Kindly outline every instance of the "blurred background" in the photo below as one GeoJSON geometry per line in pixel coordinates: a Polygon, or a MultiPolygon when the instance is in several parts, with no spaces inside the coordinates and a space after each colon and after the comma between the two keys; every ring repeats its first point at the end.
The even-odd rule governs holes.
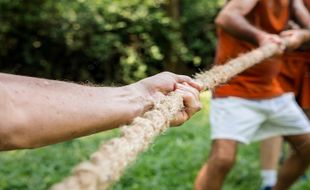
{"type": "Polygon", "coordinates": [[[213,21],[222,1],[216,0],[89,0],[0,0],[0,70],[3,72],[74,81],[83,81],[126,84],[156,73],[165,70],[189,75],[211,64],[213,59],[215,42],[215,30],[213,21]]]}
{"type": "MultiPolygon", "coordinates": [[[[212,64],[214,55],[216,41],[214,19],[224,0],[0,0],[0,72],[17,74],[69,81],[99,83],[107,85],[124,85],[165,70],[190,75],[200,70],[209,68],[212,64]]],[[[122,179],[110,189],[115,190],[192,190],[194,180],[198,171],[206,159],[210,148],[208,109],[210,94],[204,92],[201,96],[204,108],[182,127],[174,128],[158,138],[148,151],[140,156],[132,167],[128,169],[122,179]]],[[[110,131],[38,149],[0,152],[0,190],[45,190],[50,186],[68,176],[72,168],[81,161],[88,159],[90,154],[98,149],[102,142],[118,135],[120,131],[116,130],[110,131]]],[[[260,188],[259,163],[259,147],[257,143],[250,146],[241,146],[237,159],[237,164],[226,180],[224,190],[256,190],[260,188]]],[[[310,181],[302,181],[295,186],[293,190],[303,190],[310,189],[310,181]]]]}

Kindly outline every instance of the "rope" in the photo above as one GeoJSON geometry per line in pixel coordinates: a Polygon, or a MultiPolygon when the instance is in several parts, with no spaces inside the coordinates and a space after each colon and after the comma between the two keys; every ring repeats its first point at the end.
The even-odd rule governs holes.
{"type": "MultiPolygon", "coordinates": [[[[53,186],[50,190],[105,190],[121,177],[126,167],[134,161],[139,153],[147,149],[148,147],[153,141],[155,137],[166,131],[169,126],[169,121],[174,118],[175,114],[183,108],[183,102],[181,96],[176,93],[171,93],[161,101],[156,104],[153,110],[146,112],[143,116],[135,118],[131,124],[123,127],[122,129],[121,136],[113,139],[102,145],[98,151],[92,154],[89,161],[85,161],[76,166],[73,171],[72,175],[61,182],[53,186]]],[[[277,53],[279,47],[274,44],[269,44],[267,45],[252,51],[230,61],[224,65],[214,66],[211,70],[204,72],[195,75],[195,80],[204,84],[207,89],[212,89],[218,85],[225,83],[231,78],[267,58],[269,58],[277,53]]]]}

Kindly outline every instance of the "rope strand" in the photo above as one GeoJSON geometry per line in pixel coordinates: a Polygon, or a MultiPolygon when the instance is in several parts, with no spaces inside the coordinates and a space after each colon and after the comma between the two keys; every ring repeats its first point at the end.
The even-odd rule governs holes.
{"type": "MultiPolygon", "coordinates": [[[[112,139],[100,147],[98,151],[92,154],[90,160],[81,163],[75,167],[71,176],[67,178],[63,181],[53,186],[50,190],[105,190],[120,178],[128,165],[134,162],[138,154],[146,150],[153,141],[155,137],[166,131],[169,126],[169,121],[174,118],[175,114],[179,112],[183,107],[183,101],[181,96],[176,93],[171,93],[162,100],[162,101],[155,105],[154,109],[145,113],[143,116],[135,118],[132,124],[123,127],[122,132],[120,137],[112,139]]],[[[226,82],[231,78],[263,60],[276,54],[279,47],[274,44],[270,44],[252,51],[230,61],[226,64],[218,66],[214,66],[211,70],[204,72],[195,75],[195,79],[199,82],[203,83],[206,89],[212,89],[217,86],[226,82]]]]}

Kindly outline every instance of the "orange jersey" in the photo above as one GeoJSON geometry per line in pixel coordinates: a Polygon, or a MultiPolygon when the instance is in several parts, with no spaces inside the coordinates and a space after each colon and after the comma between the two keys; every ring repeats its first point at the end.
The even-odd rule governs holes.
{"type": "Polygon", "coordinates": [[[278,76],[278,80],[281,86],[285,92],[294,92],[297,101],[300,106],[305,109],[310,109],[310,51],[306,51],[304,52],[294,52],[286,53],[283,58],[284,64],[282,65],[280,74],[278,76]]]}
{"type": "MultiPolygon", "coordinates": [[[[281,95],[283,92],[276,78],[279,72],[282,60],[278,57],[273,57],[262,62],[243,72],[229,81],[228,83],[222,86],[218,87],[214,90],[214,97],[221,97],[234,96],[252,99],[263,99],[275,97],[281,95]]],[[[289,0],[260,0],[251,12],[245,18],[253,25],[267,32],[277,34],[283,30],[287,24],[289,16],[290,2],[289,0]]],[[[215,60],[215,64],[224,64],[229,60],[237,57],[241,54],[257,48],[256,46],[233,36],[221,29],[218,29],[218,37],[217,52],[215,60]]]]}
{"type": "MultiPolygon", "coordinates": [[[[289,92],[294,92],[297,101],[300,106],[305,109],[310,109],[310,48],[302,51],[300,50],[292,52],[285,53],[283,57],[284,63],[281,68],[281,71],[278,77],[280,84],[284,91],[289,92]]],[[[304,0],[304,3],[310,12],[310,0],[304,0]]]]}
{"type": "Polygon", "coordinates": [[[310,0],[304,0],[304,3],[308,10],[310,10],[310,0]]]}

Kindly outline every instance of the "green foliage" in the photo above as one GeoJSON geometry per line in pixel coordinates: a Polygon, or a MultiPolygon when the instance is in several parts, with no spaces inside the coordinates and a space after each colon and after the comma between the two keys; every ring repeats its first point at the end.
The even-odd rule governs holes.
{"type": "Polygon", "coordinates": [[[216,15],[219,10],[219,1],[213,1],[191,0],[183,0],[184,9],[182,19],[183,33],[184,42],[189,52],[187,55],[187,60],[195,66],[205,66],[213,62],[213,58],[215,45],[216,41],[214,20],[216,15]]]}
{"type": "Polygon", "coordinates": [[[190,73],[211,63],[214,50],[214,30],[213,19],[219,6],[216,1],[182,0],[180,10],[181,16],[180,20],[172,19],[167,12],[167,7],[171,6],[167,0],[114,0],[64,0],[60,1],[48,0],[43,1],[39,0],[26,1],[20,0],[1,0],[0,5],[0,69],[5,72],[47,77],[59,79],[105,82],[114,82],[129,83],[166,69],[170,63],[172,55],[177,56],[177,64],[184,65],[185,70],[179,71],[176,67],[173,71],[190,73]]]}

